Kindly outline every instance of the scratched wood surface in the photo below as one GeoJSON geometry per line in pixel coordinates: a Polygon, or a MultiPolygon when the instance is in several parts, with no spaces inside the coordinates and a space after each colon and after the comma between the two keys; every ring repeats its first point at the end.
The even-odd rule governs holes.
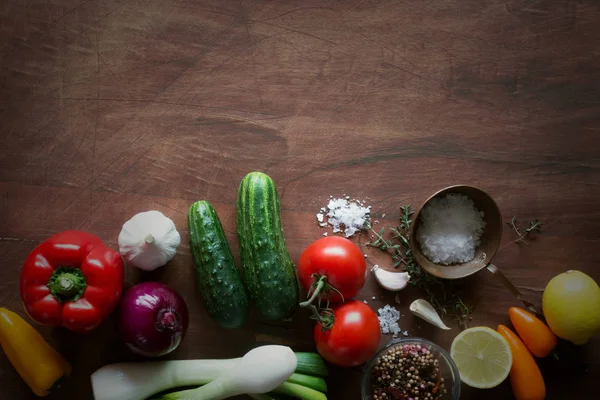
{"type": "MultiPolygon", "coordinates": [[[[400,203],[418,205],[433,192],[449,184],[468,183],[492,193],[507,220],[514,214],[523,220],[541,218],[545,232],[526,245],[516,245],[511,230],[505,229],[502,247],[494,260],[505,272],[539,306],[542,288],[552,276],[574,267],[600,280],[598,247],[600,239],[600,50],[600,3],[596,0],[261,1],[105,0],[5,0],[0,7],[0,304],[24,315],[18,292],[18,276],[24,258],[40,241],[61,230],[80,229],[92,232],[114,247],[122,223],[137,212],[156,208],[174,219],[184,239],[174,261],[150,275],[127,269],[126,286],[142,280],[161,280],[182,293],[191,309],[191,325],[186,340],[168,359],[236,357],[256,343],[287,343],[300,350],[313,350],[311,321],[299,311],[290,325],[275,326],[254,316],[245,329],[225,331],[210,321],[195,290],[187,237],[186,211],[192,202],[204,198],[214,203],[238,259],[234,206],[238,183],[248,171],[260,170],[272,175],[280,191],[283,223],[291,256],[296,261],[304,248],[323,234],[313,216],[331,194],[367,198],[376,215],[387,214],[378,226],[394,224],[400,203]]],[[[95,332],[82,337],[61,329],[37,327],[74,365],[74,374],[51,399],[92,399],[89,375],[105,363],[137,359],[120,344],[111,319],[95,332]]],[[[600,370],[600,342],[598,338],[574,352],[575,364],[542,362],[550,399],[594,399],[600,370]]],[[[472,325],[507,324],[507,307],[519,304],[493,278],[482,272],[466,281],[470,300],[477,306],[472,325]]],[[[414,335],[431,339],[448,348],[458,329],[445,333],[412,319],[407,305],[421,294],[412,289],[400,293],[401,327],[414,335]]],[[[359,399],[360,370],[331,369],[330,400],[359,399]]],[[[0,385],[3,399],[34,398],[4,357],[0,355],[0,385]]],[[[371,275],[359,297],[375,308],[394,301],[393,295],[378,289],[371,275]]],[[[464,389],[463,399],[511,399],[510,386],[507,382],[489,392],[464,389]]],[[[367,250],[369,264],[391,265],[387,258],[367,250]]],[[[366,236],[353,239],[364,244],[366,236]]]]}

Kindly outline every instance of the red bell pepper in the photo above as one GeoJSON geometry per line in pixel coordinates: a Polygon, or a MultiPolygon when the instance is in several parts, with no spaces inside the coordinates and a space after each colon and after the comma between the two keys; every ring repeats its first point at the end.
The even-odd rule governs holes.
{"type": "Polygon", "coordinates": [[[49,238],[34,249],[25,261],[20,278],[20,292],[22,301],[29,316],[41,324],[53,326],[61,325],[77,333],[86,333],[94,329],[104,321],[116,306],[122,293],[124,274],[123,262],[118,252],[105,246],[99,238],[89,233],[71,230],[59,233],[49,238]]]}

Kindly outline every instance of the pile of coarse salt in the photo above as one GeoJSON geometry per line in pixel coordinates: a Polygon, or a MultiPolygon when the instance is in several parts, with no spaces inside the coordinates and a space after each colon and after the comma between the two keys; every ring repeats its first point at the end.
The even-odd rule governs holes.
{"type": "Polygon", "coordinates": [[[331,195],[327,207],[322,207],[316,215],[317,220],[322,228],[328,224],[332,226],[334,233],[342,232],[347,238],[359,231],[370,228],[370,218],[371,206],[365,206],[365,201],[351,200],[349,196],[345,196],[345,198],[333,198],[331,195]]]}
{"type": "Polygon", "coordinates": [[[400,319],[400,312],[394,307],[388,304],[382,308],[378,309],[378,318],[380,326],[381,333],[386,334],[392,334],[394,338],[401,333],[405,336],[409,336],[407,331],[402,332],[399,326],[398,322],[400,319]]]}
{"type": "Polygon", "coordinates": [[[417,237],[423,253],[433,263],[447,265],[471,261],[474,257],[476,248],[480,243],[484,228],[486,224],[483,219],[484,213],[477,209],[473,201],[468,196],[460,194],[449,194],[440,198],[435,198],[421,210],[417,237]]]}

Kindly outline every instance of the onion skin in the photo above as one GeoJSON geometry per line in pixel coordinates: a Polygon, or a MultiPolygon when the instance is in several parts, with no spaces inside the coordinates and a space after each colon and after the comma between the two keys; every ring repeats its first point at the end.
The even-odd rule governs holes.
{"type": "Polygon", "coordinates": [[[186,333],[189,319],[187,307],[182,297],[172,289],[163,284],[155,282],[145,282],[134,286],[127,290],[121,299],[119,319],[119,331],[122,339],[129,349],[139,355],[150,357],[158,357],[170,353],[178,347],[186,333]]]}

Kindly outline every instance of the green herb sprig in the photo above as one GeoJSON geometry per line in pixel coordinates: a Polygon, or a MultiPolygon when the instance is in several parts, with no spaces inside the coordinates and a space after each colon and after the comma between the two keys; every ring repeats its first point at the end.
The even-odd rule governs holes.
{"type": "Polygon", "coordinates": [[[373,234],[372,238],[365,246],[375,248],[392,256],[394,268],[401,268],[404,272],[408,272],[410,276],[410,283],[420,289],[425,291],[428,300],[439,312],[453,316],[462,328],[466,329],[472,317],[473,307],[468,305],[463,301],[460,288],[457,284],[451,281],[446,281],[430,275],[420,267],[414,259],[409,238],[413,213],[410,205],[401,205],[400,209],[401,213],[398,226],[390,228],[391,235],[390,239],[385,239],[385,227],[378,232],[372,230],[373,234]]]}
{"type": "Polygon", "coordinates": [[[514,230],[519,236],[514,242],[519,243],[528,243],[524,239],[529,234],[534,231],[538,233],[540,232],[543,224],[539,219],[529,220],[529,227],[524,230],[523,232],[519,229],[518,224],[517,216],[513,216],[510,222],[505,223],[514,230]]]}

